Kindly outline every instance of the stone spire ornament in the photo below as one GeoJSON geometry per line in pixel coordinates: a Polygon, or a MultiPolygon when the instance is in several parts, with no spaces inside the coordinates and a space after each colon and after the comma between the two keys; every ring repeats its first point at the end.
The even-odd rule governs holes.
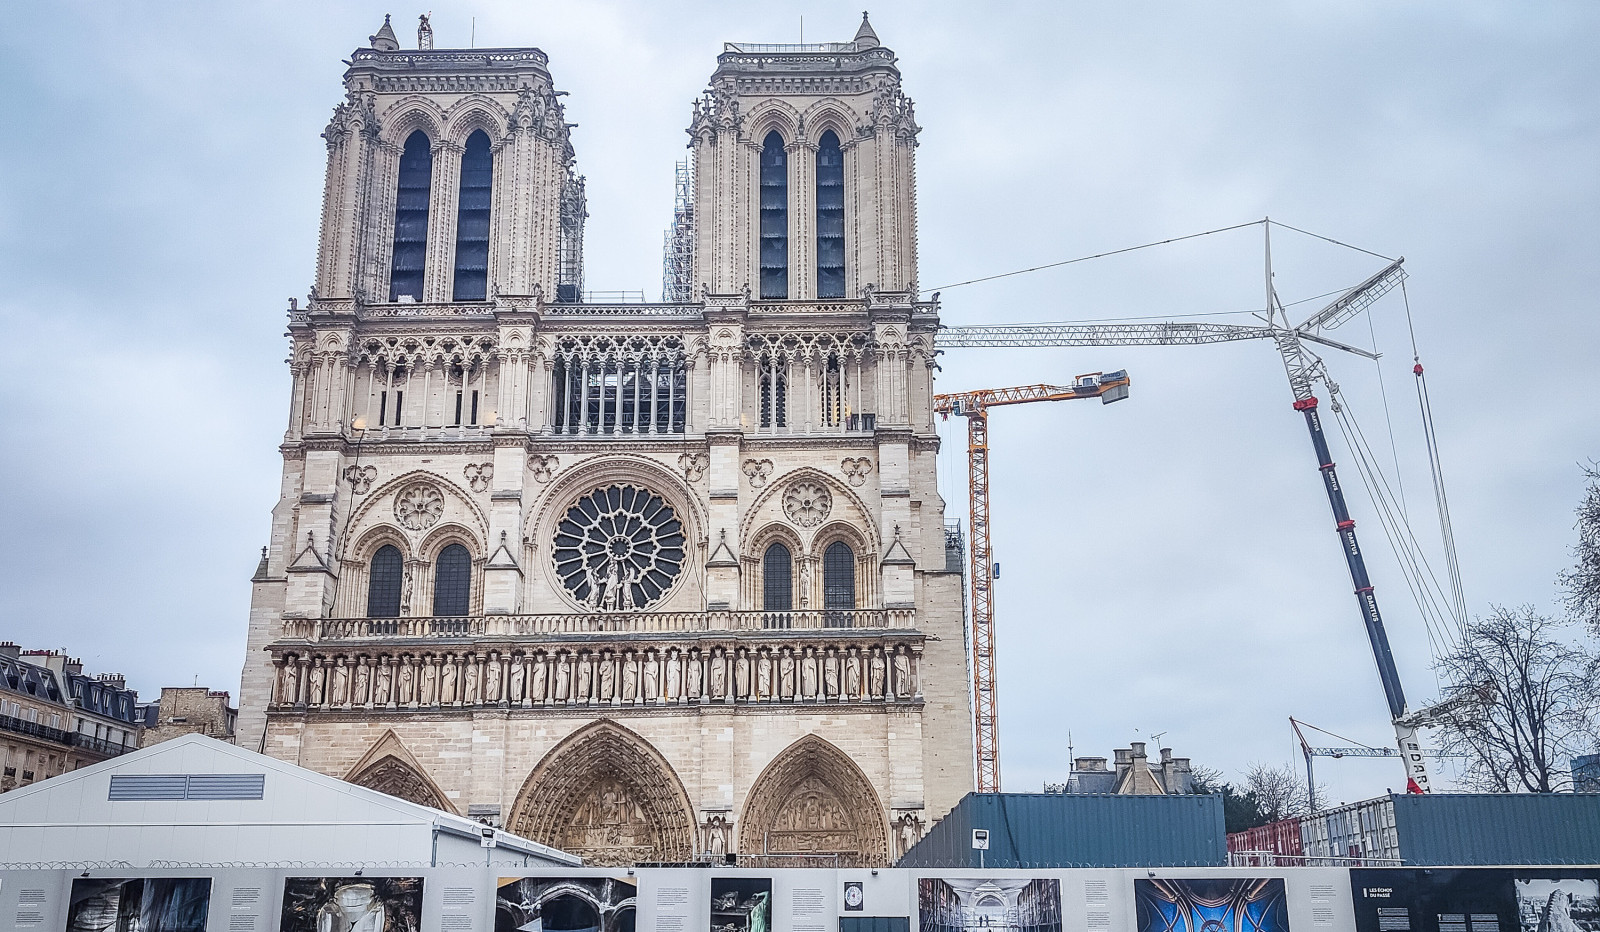
{"type": "Polygon", "coordinates": [[[858,50],[879,47],[881,44],[879,39],[868,19],[868,13],[864,10],[862,22],[854,38],[854,42],[858,50]]]}
{"type": "Polygon", "coordinates": [[[390,15],[386,13],[384,22],[376,34],[369,37],[369,41],[374,50],[384,52],[394,52],[399,50],[399,44],[390,22],[390,15]]]}
{"type": "Polygon", "coordinates": [[[417,31],[417,46],[419,50],[428,51],[434,49],[434,34],[430,22],[431,12],[420,15],[417,31]]]}

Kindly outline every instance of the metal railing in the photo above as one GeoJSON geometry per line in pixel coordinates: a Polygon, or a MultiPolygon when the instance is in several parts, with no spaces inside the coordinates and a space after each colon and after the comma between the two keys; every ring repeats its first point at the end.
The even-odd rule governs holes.
{"type": "Polygon", "coordinates": [[[915,627],[915,609],[863,609],[859,610],[807,610],[783,612],[747,611],[676,612],[563,613],[442,617],[292,619],[284,621],[284,638],[312,641],[378,640],[407,638],[439,639],[605,633],[789,630],[909,630],[915,627]]]}
{"type": "Polygon", "coordinates": [[[0,730],[10,731],[14,733],[36,737],[64,744],[71,743],[71,733],[58,728],[54,728],[8,715],[0,715],[0,730]]]}
{"type": "Polygon", "coordinates": [[[72,733],[71,738],[71,745],[109,756],[117,756],[137,750],[137,746],[132,746],[110,742],[103,739],[80,733],[72,733]]]}

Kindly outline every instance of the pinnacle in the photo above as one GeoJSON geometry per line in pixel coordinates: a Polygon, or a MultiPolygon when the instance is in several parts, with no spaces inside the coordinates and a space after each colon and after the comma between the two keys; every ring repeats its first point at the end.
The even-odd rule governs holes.
{"type": "Polygon", "coordinates": [[[864,10],[862,22],[853,40],[858,48],[874,48],[881,45],[879,38],[870,23],[868,17],[868,13],[864,10]]]}
{"type": "Polygon", "coordinates": [[[399,50],[399,43],[391,25],[389,14],[385,14],[385,21],[376,34],[368,37],[372,48],[378,51],[390,52],[399,50]]]}

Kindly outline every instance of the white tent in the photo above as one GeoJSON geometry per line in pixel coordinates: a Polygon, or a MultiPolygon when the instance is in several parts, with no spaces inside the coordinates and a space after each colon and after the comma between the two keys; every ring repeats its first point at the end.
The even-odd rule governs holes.
{"type": "Polygon", "coordinates": [[[395,866],[466,864],[542,867],[578,866],[580,858],[464,818],[395,798],[203,736],[188,735],[0,795],[0,860],[14,866],[106,862],[142,867],[189,865],[286,866],[312,865],[395,866]]]}

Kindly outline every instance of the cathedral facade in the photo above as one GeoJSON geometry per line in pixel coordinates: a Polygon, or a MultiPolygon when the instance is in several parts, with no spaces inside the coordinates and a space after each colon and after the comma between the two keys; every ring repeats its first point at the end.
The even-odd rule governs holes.
{"type": "Polygon", "coordinates": [[[280,499],[254,585],[238,732],[241,745],[408,799],[481,818],[600,863],[680,862],[736,854],[746,863],[886,864],[972,788],[971,720],[960,558],[948,560],[931,409],[937,305],[917,299],[914,157],[918,128],[893,55],[864,21],[854,41],[802,46],[728,44],[691,116],[692,200],[678,234],[692,288],[666,303],[588,302],[582,288],[583,183],[545,54],[535,48],[434,50],[425,19],[416,51],[402,50],[388,24],[351,58],[342,101],[324,135],[328,158],[315,286],[306,306],[290,303],[292,395],[280,499]]]}

